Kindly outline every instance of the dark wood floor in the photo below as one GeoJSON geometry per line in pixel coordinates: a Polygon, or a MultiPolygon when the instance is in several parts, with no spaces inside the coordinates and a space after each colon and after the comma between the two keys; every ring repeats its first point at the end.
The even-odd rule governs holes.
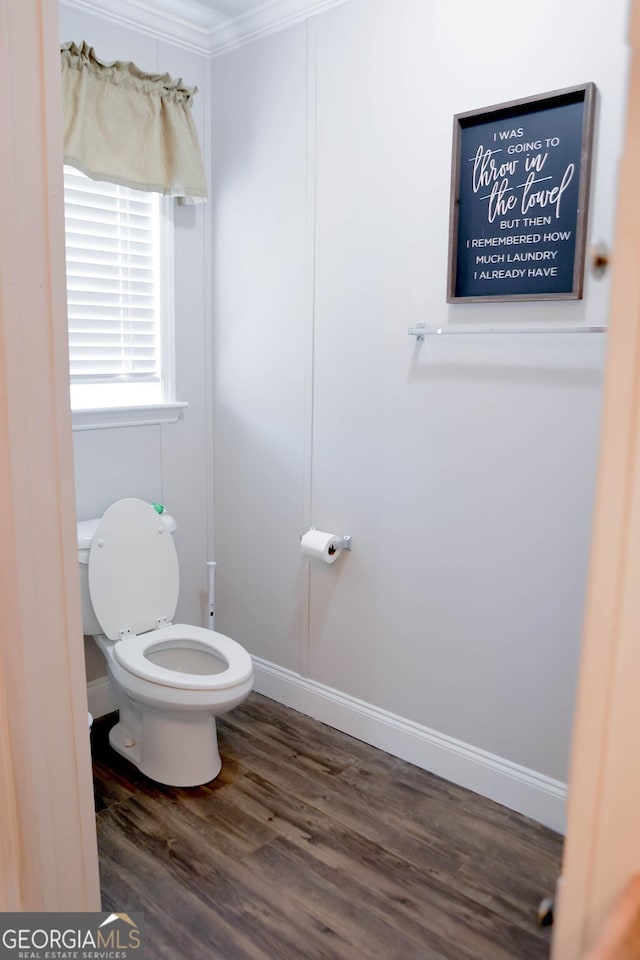
{"type": "Polygon", "coordinates": [[[187,790],[160,786],[147,779],[108,747],[107,733],[116,715],[95,722],[92,736],[103,909],[144,912],[148,957],[175,960],[515,960],[548,957],[550,931],[537,929],[535,915],[539,900],[552,891],[559,871],[562,838],[536,823],[254,693],[244,705],[217,721],[223,770],[212,784],[187,790]]]}

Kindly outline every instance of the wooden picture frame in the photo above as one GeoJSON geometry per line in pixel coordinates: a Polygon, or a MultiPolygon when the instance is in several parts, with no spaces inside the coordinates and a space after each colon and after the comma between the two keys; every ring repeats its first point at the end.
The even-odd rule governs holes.
{"type": "Polygon", "coordinates": [[[453,137],[447,299],[450,303],[504,301],[580,299],[582,295],[596,88],[593,82],[455,115],[453,137]]]}

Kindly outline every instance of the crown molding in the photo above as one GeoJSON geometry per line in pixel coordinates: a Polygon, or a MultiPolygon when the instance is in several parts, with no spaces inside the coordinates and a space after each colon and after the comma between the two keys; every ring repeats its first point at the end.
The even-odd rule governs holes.
{"type": "Polygon", "coordinates": [[[117,23],[156,39],[172,43],[177,46],[208,57],[211,53],[209,40],[210,28],[178,16],[168,11],[153,8],[142,0],[59,0],[60,5],[87,13],[112,23],[117,23]]]}
{"type": "Polygon", "coordinates": [[[272,2],[265,3],[253,11],[226,23],[211,31],[209,41],[209,54],[214,57],[267,35],[281,30],[346,2],[348,0],[272,0],[272,2]]]}
{"type": "Polygon", "coordinates": [[[259,38],[286,28],[348,1],[344,0],[267,0],[251,11],[231,19],[224,19],[197,0],[164,0],[153,4],[147,0],[60,0],[61,5],[86,12],[111,22],[115,22],[153,37],[207,57],[215,57],[259,38]]]}

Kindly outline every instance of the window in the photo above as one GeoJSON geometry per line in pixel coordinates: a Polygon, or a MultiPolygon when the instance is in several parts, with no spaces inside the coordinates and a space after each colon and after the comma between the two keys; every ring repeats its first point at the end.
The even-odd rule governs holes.
{"type": "Polygon", "coordinates": [[[114,184],[90,180],[74,168],[64,168],[68,316],[72,409],[158,404],[174,400],[172,379],[172,276],[172,228],[170,206],[157,195],[138,191],[114,184]]]}

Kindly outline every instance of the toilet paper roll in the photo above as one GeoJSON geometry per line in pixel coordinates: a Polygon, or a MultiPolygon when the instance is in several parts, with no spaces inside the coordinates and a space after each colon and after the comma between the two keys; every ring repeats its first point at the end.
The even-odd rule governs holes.
{"type": "Polygon", "coordinates": [[[335,550],[335,544],[341,539],[336,534],[314,529],[311,529],[301,537],[301,547],[303,554],[326,563],[333,563],[337,558],[339,551],[335,550]]]}

